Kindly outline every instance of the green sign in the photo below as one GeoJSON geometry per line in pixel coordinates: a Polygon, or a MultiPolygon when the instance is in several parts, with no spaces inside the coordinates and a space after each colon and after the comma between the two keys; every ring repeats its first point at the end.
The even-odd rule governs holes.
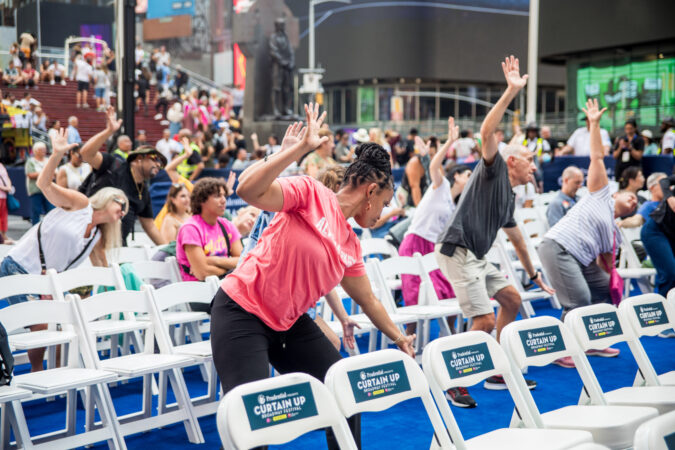
{"type": "Polygon", "coordinates": [[[611,311],[611,312],[586,316],[582,318],[589,339],[594,340],[621,335],[622,331],[616,311],[611,311]]]}
{"type": "Polygon", "coordinates": [[[564,351],[566,348],[558,326],[550,326],[535,329],[519,331],[520,337],[527,357],[557,352],[564,351]]]}
{"type": "Polygon", "coordinates": [[[375,88],[371,87],[358,87],[358,94],[360,113],[360,122],[375,122],[375,88]]]}
{"type": "Polygon", "coordinates": [[[662,302],[654,302],[656,303],[638,305],[634,306],[640,324],[642,328],[660,325],[668,324],[669,320],[662,302]]]}
{"type": "Polygon", "coordinates": [[[486,343],[479,344],[456,348],[442,352],[442,353],[450,378],[454,379],[463,377],[494,369],[494,365],[486,343]]]}
{"type": "Polygon", "coordinates": [[[357,403],[384,397],[403,392],[410,391],[410,385],[403,360],[374,366],[358,370],[348,372],[348,376],[354,397],[357,403]]]}
{"type": "Polygon", "coordinates": [[[675,433],[672,433],[665,436],[664,435],[664,440],[666,444],[666,448],[669,450],[675,450],[675,433]]]}
{"type": "Polygon", "coordinates": [[[609,108],[601,120],[601,126],[612,130],[622,127],[626,119],[635,118],[640,126],[657,126],[664,117],[675,114],[675,57],[601,67],[585,67],[577,70],[577,107],[580,114],[588,98],[597,98],[601,107],[609,108]]]}
{"type": "Polygon", "coordinates": [[[255,430],[314,416],[318,414],[310,383],[307,382],[246,395],[242,397],[251,429],[255,430]]]}

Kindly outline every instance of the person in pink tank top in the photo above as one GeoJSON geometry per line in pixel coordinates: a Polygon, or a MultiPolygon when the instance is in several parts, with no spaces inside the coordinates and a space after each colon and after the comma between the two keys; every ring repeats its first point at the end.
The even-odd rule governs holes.
{"type": "MultiPolygon", "coordinates": [[[[319,115],[319,105],[305,105],[306,129],[300,132],[301,124],[293,124],[287,133],[285,149],[253,164],[240,175],[237,195],[248,203],[263,210],[277,213],[254,247],[235,270],[224,279],[212,303],[211,340],[215,365],[225,393],[241,384],[269,377],[269,363],[280,373],[303,372],[322,380],[330,366],[341,358],[340,354],[306,313],[309,307],[339,284],[379,329],[403,351],[414,357],[413,343],[416,336],[404,336],[391,320],[373,292],[364,267],[359,240],[346,220],[353,218],[362,228],[372,227],[393,195],[393,180],[389,155],[379,144],[364,143],[356,150],[357,160],[347,168],[341,189],[336,194],[316,180],[308,176],[277,178],[287,167],[307,153],[317,148],[328,138],[318,136],[326,113],[319,115]]],[[[356,441],[360,443],[360,419],[357,414],[348,420],[356,441]]],[[[328,448],[338,449],[332,432],[327,430],[328,448]]]]}

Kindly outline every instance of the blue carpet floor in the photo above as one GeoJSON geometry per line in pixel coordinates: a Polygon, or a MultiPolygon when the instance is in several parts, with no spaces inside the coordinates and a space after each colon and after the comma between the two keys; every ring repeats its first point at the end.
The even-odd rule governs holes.
{"type": "MultiPolygon", "coordinates": [[[[410,400],[382,413],[367,413],[362,416],[362,447],[367,450],[420,449],[428,448],[433,433],[420,400],[410,400]]],[[[452,407],[453,413],[465,438],[470,438],[497,428],[508,427],[513,410],[513,403],[507,391],[489,391],[477,385],[469,390],[478,403],[478,408],[469,410],[452,407]]],[[[582,386],[576,371],[555,366],[540,368],[532,367],[526,377],[538,381],[538,386],[532,393],[541,412],[545,412],[567,405],[577,403],[582,386]]],[[[207,444],[196,446],[189,444],[184,427],[180,424],[149,432],[127,437],[126,441],[129,449],[151,448],[158,444],[164,450],[184,448],[219,449],[220,443],[214,416],[200,418],[200,424],[207,444]]],[[[616,358],[589,358],[604,391],[632,385],[637,370],[637,366],[627,346],[622,344],[616,346],[622,353],[616,358]]],[[[65,400],[59,399],[52,402],[36,401],[23,405],[31,434],[40,434],[64,427],[65,417],[65,400]]],[[[643,344],[657,372],[662,373],[675,370],[675,339],[655,338],[642,338],[643,344]]],[[[140,380],[110,388],[118,415],[141,409],[140,380]]],[[[305,435],[286,445],[274,448],[299,450],[325,448],[324,432],[317,431],[305,435]]],[[[204,394],[207,386],[202,382],[198,368],[192,368],[184,372],[192,396],[204,394]]],[[[560,312],[551,308],[547,302],[534,303],[537,314],[559,316],[560,312]]],[[[78,426],[83,429],[84,411],[78,410],[78,426]]],[[[358,344],[365,350],[367,343],[364,337],[358,344]]],[[[103,443],[93,448],[108,448],[103,443]]],[[[19,367],[17,373],[25,371],[26,367],[19,367]]]]}

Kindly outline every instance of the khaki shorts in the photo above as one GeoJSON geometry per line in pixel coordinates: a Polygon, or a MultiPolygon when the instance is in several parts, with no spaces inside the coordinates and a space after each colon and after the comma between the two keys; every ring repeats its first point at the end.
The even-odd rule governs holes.
{"type": "Polygon", "coordinates": [[[434,253],[441,271],[450,282],[457,298],[463,314],[467,318],[494,313],[490,300],[497,292],[511,285],[503,274],[484,258],[479,259],[468,249],[461,247],[456,247],[453,256],[449,257],[439,252],[443,244],[436,244],[434,253]]]}

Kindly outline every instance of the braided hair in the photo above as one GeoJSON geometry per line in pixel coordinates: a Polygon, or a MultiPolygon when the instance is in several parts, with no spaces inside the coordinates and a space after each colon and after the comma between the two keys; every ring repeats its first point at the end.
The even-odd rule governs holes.
{"type": "Polygon", "coordinates": [[[357,187],[365,183],[376,183],[380,189],[388,188],[393,190],[393,178],[389,154],[383,147],[375,143],[367,142],[358,146],[355,151],[357,158],[353,163],[349,165],[345,173],[342,187],[350,186],[357,187]]]}

